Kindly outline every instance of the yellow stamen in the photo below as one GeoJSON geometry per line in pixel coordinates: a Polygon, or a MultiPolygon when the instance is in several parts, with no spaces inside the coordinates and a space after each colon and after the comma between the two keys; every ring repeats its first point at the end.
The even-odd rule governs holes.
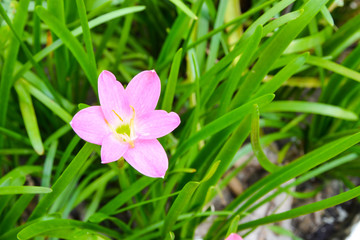
{"type": "Polygon", "coordinates": [[[123,119],[113,110],[112,110],[121,121],[123,122],[123,119]]]}
{"type": "Polygon", "coordinates": [[[110,129],[114,132],[116,132],[116,131],[110,123],[104,118],[105,123],[107,124],[110,129]]]}
{"type": "MultiPolygon", "coordinates": [[[[134,129],[134,125],[135,113],[135,108],[134,110],[133,106],[130,105],[130,107],[131,107],[133,111],[132,118],[130,120],[130,129],[134,129]]],[[[130,137],[133,138],[133,136],[134,132],[132,131],[130,131],[130,137]]],[[[132,143],[129,144],[133,147],[134,147],[133,141],[132,143]]]]}
{"type": "Polygon", "coordinates": [[[131,107],[133,111],[132,118],[133,120],[135,117],[135,111],[134,107],[130,105],[130,107],[131,107]]]}

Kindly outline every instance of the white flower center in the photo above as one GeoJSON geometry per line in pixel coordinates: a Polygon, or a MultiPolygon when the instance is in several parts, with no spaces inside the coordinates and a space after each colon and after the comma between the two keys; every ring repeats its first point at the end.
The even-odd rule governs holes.
{"type": "Polygon", "coordinates": [[[135,112],[134,108],[131,105],[130,107],[132,108],[133,112],[132,117],[129,122],[124,122],[124,120],[114,111],[116,110],[112,110],[120,120],[121,121],[120,125],[119,125],[114,128],[115,127],[111,127],[112,130],[117,138],[121,141],[129,143],[132,148],[134,147],[134,142],[136,138],[134,126],[135,112]]]}

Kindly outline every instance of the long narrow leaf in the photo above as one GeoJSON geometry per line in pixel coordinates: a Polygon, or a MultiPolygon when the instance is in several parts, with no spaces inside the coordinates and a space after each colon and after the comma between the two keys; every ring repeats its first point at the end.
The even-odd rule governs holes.
{"type": "Polygon", "coordinates": [[[89,143],[86,143],[76,156],[55,183],[52,188],[52,193],[45,195],[34,210],[29,218],[31,220],[39,217],[45,214],[50,207],[63,191],[70,183],[76,175],[92,152],[95,150],[96,146],[89,143]]]}
{"type": "Polygon", "coordinates": [[[358,120],[358,116],[354,112],[335,106],[327,104],[313,102],[291,101],[275,101],[270,104],[264,108],[264,111],[271,112],[287,111],[290,112],[302,112],[307,113],[320,114],[325,116],[329,116],[341,119],[349,120],[354,121],[358,120]]]}
{"type": "Polygon", "coordinates": [[[53,191],[50,188],[33,186],[9,186],[7,187],[0,187],[0,195],[4,195],[21,194],[34,194],[49,193],[53,191]]]}
{"type": "Polygon", "coordinates": [[[20,107],[24,122],[30,141],[35,151],[41,156],[44,152],[44,147],[42,141],[38,124],[30,94],[29,93],[27,89],[25,88],[21,82],[17,82],[14,87],[18,95],[20,107]]]}
{"type": "Polygon", "coordinates": [[[43,22],[44,21],[51,29],[64,43],[69,49],[82,67],[82,68],[87,76],[89,81],[95,92],[97,92],[97,74],[96,70],[90,65],[88,57],[83,48],[79,42],[71,33],[62,22],[61,22],[56,18],[49,12],[44,8],[40,6],[36,7],[36,12],[43,22]]]}

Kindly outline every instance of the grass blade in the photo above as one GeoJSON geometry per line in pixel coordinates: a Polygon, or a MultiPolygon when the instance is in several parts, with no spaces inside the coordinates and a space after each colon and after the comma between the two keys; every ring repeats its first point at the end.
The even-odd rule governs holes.
{"type": "Polygon", "coordinates": [[[58,141],[53,141],[51,144],[48,152],[45,159],[43,171],[43,175],[41,181],[41,185],[45,187],[49,187],[52,185],[50,184],[51,180],[52,172],[53,168],[53,164],[57,148],[58,144],[58,141]]]}
{"type": "Polygon", "coordinates": [[[272,215],[253,221],[238,225],[238,229],[241,230],[258,226],[274,222],[282,221],[283,220],[293,218],[315,212],[324,209],[329,208],[335,206],[352,199],[360,195],[360,186],[355,188],[348,191],[326,199],[313,203],[303,206],[281,213],[272,215]]]}
{"type": "Polygon", "coordinates": [[[36,98],[42,103],[50,109],[54,114],[58,116],[66,123],[70,123],[71,119],[72,121],[72,116],[65,110],[59,105],[55,102],[53,101],[47,96],[42,92],[27,82],[23,80],[22,83],[32,95],[36,98]]]}
{"type": "Polygon", "coordinates": [[[76,0],[76,4],[78,9],[78,13],[80,18],[81,25],[83,30],[83,37],[85,44],[89,61],[89,68],[96,69],[96,64],[93,46],[91,36],[90,30],[86,13],[86,9],[85,5],[84,0],[76,0]]]}
{"type": "Polygon", "coordinates": [[[169,210],[169,211],[164,221],[164,223],[163,227],[161,231],[163,236],[168,233],[171,229],[171,228],[175,223],[178,217],[187,206],[187,204],[191,199],[193,194],[199,185],[201,183],[197,182],[188,182],[181,191],[177,197],[169,210]]]}
{"type": "Polygon", "coordinates": [[[51,189],[46,187],[28,186],[9,186],[5,187],[0,187],[0,195],[4,195],[23,194],[38,194],[47,193],[51,193],[52,191],[51,189]]]}
{"type": "MultiPolygon", "coordinates": [[[[12,35],[10,41],[6,57],[5,58],[4,64],[1,70],[0,93],[0,127],[5,127],[7,112],[9,98],[10,90],[12,86],[13,82],[11,81],[18,53],[20,44],[19,43],[14,35],[12,35]]],[[[22,35],[27,17],[27,11],[30,0],[21,0],[19,3],[18,10],[15,15],[13,23],[13,27],[17,30],[18,35],[22,35]]],[[[0,135],[0,148],[3,147],[3,137],[4,136],[0,135]]]]}
{"type": "Polygon", "coordinates": [[[233,108],[247,101],[261,82],[271,68],[275,60],[277,60],[286,48],[290,43],[305,27],[311,20],[320,10],[321,8],[328,0],[309,0],[303,7],[303,14],[294,20],[291,21],[279,30],[279,31],[271,40],[271,41],[261,53],[258,60],[252,69],[253,70],[249,73],[235,96],[231,106],[233,108]]]}
{"type": "Polygon", "coordinates": [[[247,114],[251,112],[252,106],[255,102],[260,105],[265,105],[272,101],[275,95],[269,94],[249,102],[246,104],[232,111],[213,121],[204,127],[181,145],[178,148],[176,153],[174,154],[173,159],[177,157],[194,144],[201,140],[202,140],[213,134],[222,130],[243,118],[247,114]]]}
{"type": "MultiPolygon", "coordinates": [[[[131,185],[128,189],[125,190],[107,203],[107,204],[100,209],[99,212],[107,215],[111,215],[113,213],[120,207],[124,204],[136,194],[138,193],[147,186],[155,181],[157,179],[146,177],[144,176],[131,185]]],[[[99,218],[98,218],[95,213],[94,215],[90,217],[90,221],[95,222],[97,222],[99,218]]]]}
{"type": "Polygon", "coordinates": [[[260,86],[259,90],[254,94],[253,98],[263,95],[271,93],[273,93],[287,80],[304,64],[306,60],[309,55],[308,53],[304,53],[291,61],[282,69],[268,82],[260,86]]]}
{"type": "Polygon", "coordinates": [[[178,75],[182,57],[182,49],[179,49],[175,55],[174,58],[171,68],[170,73],[167,84],[163,100],[161,109],[163,109],[168,112],[170,112],[171,111],[174,98],[175,94],[176,87],[178,79],[178,75]]]}
{"type": "Polygon", "coordinates": [[[23,213],[28,206],[28,205],[34,197],[34,195],[30,194],[25,194],[20,197],[11,208],[3,218],[0,225],[0,236],[4,233],[13,228],[16,223],[23,213]]]}
{"type": "Polygon", "coordinates": [[[49,27],[64,43],[72,53],[77,60],[81,66],[95,92],[97,92],[97,71],[90,65],[88,57],[83,48],[79,42],[72,34],[67,28],[64,23],[61,22],[56,18],[48,11],[44,8],[40,6],[36,7],[36,12],[42,21],[44,21],[49,27]]]}
{"type": "MultiPolygon", "coordinates": [[[[26,227],[18,233],[18,239],[22,240],[31,239],[37,236],[54,236],[52,234],[56,233],[61,234],[62,238],[70,239],[74,237],[72,230],[68,234],[67,231],[74,229],[81,229],[88,230],[78,235],[80,239],[90,239],[85,236],[91,237],[89,238],[92,239],[101,239],[100,236],[104,239],[103,235],[95,236],[91,233],[95,232],[95,233],[99,232],[117,239],[121,237],[116,231],[100,226],[96,224],[83,222],[74,220],[62,219],[53,219],[55,220],[50,220],[38,222],[32,224],[26,227]],[[87,234],[88,231],[90,231],[89,236],[87,234]],[[60,232],[56,232],[57,229],[60,232]]],[[[55,235],[56,236],[60,235],[55,235]]]]}
{"type": "Polygon", "coordinates": [[[266,156],[262,149],[259,139],[260,139],[259,134],[259,108],[257,104],[254,104],[251,122],[251,132],[250,136],[251,144],[254,154],[258,160],[261,166],[267,171],[271,173],[278,169],[278,166],[271,162],[266,156]]]}
{"type": "Polygon", "coordinates": [[[44,148],[41,137],[36,117],[35,112],[30,95],[26,88],[23,86],[22,82],[16,82],[14,86],[18,96],[19,100],[20,107],[21,113],[22,114],[25,126],[27,132],[31,143],[35,151],[41,156],[44,152],[44,148]]]}
{"type": "Polygon", "coordinates": [[[77,175],[79,171],[92,152],[96,149],[97,146],[89,143],[86,143],[76,156],[68,166],[52,187],[52,193],[45,195],[33,211],[29,219],[30,220],[37,218],[45,214],[50,207],[57,198],[70,183],[77,175]]]}
{"type": "Polygon", "coordinates": [[[180,0],[170,0],[170,2],[171,2],[177,6],[177,7],[181,9],[181,11],[182,11],[191,18],[196,20],[198,19],[196,15],[180,0]]]}
{"type": "MultiPolygon", "coordinates": [[[[130,7],[117,10],[107,13],[96,18],[90,21],[89,22],[89,28],[91,29],[97,26],[107,22],[113,19],[129,14],[142,11],[146,8],[143,6],[137,6],[135,7],[130,7]]],[[[53,43],[49,46],[45,48],[35,55],[34,58],[35,61],[40,61],[53,51],[57,49],[62,46],[63,46],[64,43],[60,38],[53,43]]],[[[21,78],[20,77],[32,68],[32,64],[30,61],[23,65],[23,66],[16,74],[14,78],[15,79],[21,78]]],[[[81,26],[71,31],[71,34],[75,37],[79,36],[79,35],[83,34],[81,26]]]]}
{"type": "Polygon", "coordinates": [[[263,37],[267,35],[269,33],[273,31],[283,25],[299,17],[303,12],[303,10],[299,10],[297,11],[291,12],[284,15],[272,21],[265,26],[264,26],[262,35],[263,37]]]}
{"type": "Polygon", "coordinates": [[[262,110],[265,112],[282,112],[280,111],[289,112],[300,112],[318,114],[347,120],[354,121],[358,120],[358,116],[354,112],[335,106],[327,104],[314,102],[290,101],[274,101],[267,106],[262,110]]]}
{"type": "Polygon", "coordinates": [[[307,60],[307,63],[313,65],[321,67],[337,73],[344,76],[354,80],[360,82],[360,73],[336,63],[333,62],[322,58],[320,57],[313,56],[309,56],[307,60]]]}

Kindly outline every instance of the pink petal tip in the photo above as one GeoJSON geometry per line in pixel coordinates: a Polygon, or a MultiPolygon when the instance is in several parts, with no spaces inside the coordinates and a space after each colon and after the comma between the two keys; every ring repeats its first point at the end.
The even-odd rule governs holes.
{"type": "Polygon", "coordinates": [[[232,233],[224,240],[243,240],[243,238],[237,234],[236,233],[232,233]]]}

